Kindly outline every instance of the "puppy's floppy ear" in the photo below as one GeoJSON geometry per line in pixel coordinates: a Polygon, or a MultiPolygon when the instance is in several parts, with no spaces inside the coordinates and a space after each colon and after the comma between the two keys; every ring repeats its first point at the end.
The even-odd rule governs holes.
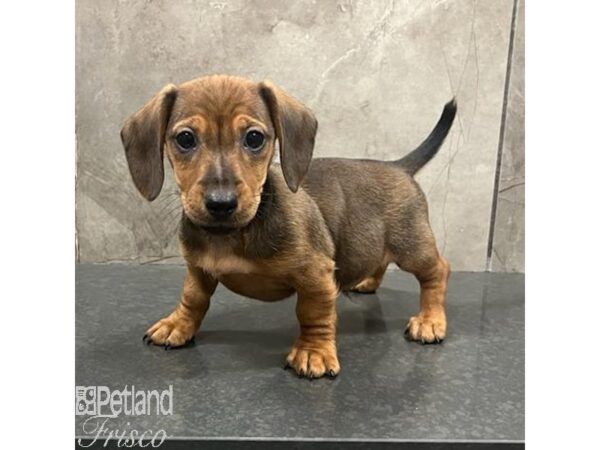
{"type": "Polygon", "coordinates": [[[177,88],[172,84],[168,84],[143,107],[127,119],[121,131],[121,139],[124,147],[129,169],[135,185],[139,191],[147,200],[152,201],[157,197],[161,190],[164,179],[163,152],[166,129],[177,94],[177,88]]]}
{"type": "Polygon", "coordinates": [[[276,136],[279,142],[281,166],[286,183],[292,192],[296,192],[308,170],[313,152],[318,123],[312,111],[294,98],[288,95],[269,81],[263,81],[258,86],[259,92],[269,111],[271,120],[275,129],[276,136]]]}

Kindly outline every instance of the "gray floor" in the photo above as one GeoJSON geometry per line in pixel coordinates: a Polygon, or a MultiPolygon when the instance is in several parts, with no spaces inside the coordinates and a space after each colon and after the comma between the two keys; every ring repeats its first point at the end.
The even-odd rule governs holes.
{"type": "MultiPolygon", "coordinates": [[[[141,338],[148,326],[169,312],[177,303],[184,272],[183,266],[155,265],[85,265],[77,266],[76,309],[76,385],[105,385],[119,390],[130,384],[140,389],[163,389],[173,384],[175,413],[171,416],[122,416],[112,419],[115,428],[164,429],[170,437],[202,440],[252,438],[289,439],[300,441],[440,441],[459,442],[522,441],[524,437],[524,276],[515,274],[454,273],[451,278],[448,299],[449,333],[443,345],[425,346],[404,340],[403,330],[408,318],[418,310],[418,284],[410,275],[389,271],[377,295],[355,295],[339,297],[338,352],[343,371],[336,380],[323,379],[310,382],[282,369],[286,352],[297,333],[293,299],[270,304],[239,297],[219,287],[193,347],[170,351],[143,345],[141,338]]],[[[81,436],[84,417],[76,416],[76,433],[81,436]]]]}

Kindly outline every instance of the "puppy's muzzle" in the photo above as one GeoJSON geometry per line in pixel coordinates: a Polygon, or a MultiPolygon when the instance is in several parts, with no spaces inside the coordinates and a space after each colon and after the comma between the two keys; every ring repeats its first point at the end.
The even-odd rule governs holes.
{"type": "Polygon", "coordinates": [[[218,220],[224,220],[231,216],[236,210],[238,206],[238,201],[236,192],[229,190],[213,190],[204,195],[204,201],[206,209],[212,217],[218,220]]]}

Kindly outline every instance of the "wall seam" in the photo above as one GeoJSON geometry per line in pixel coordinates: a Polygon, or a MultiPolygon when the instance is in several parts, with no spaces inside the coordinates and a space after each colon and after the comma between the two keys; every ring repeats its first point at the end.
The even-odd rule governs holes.
{"type": "Polygon", "coordinates": [[[486,271],[489,272],[492,270],[492,260],[495,228],[495,224],[498,202],[498,194],[501,171],[502,159],[508,100],[510,85],[515,35],[518,0],[514,0],[513,4],[509,42],[504,90],[502,111],[497,152],[492,204],[489,229],[488,240],[486,264],[486,271]]]}

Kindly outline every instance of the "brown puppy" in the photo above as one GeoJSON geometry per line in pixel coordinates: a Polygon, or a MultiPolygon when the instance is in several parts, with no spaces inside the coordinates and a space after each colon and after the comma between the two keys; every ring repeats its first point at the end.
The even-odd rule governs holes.
{"type": "Polygon", "coordinates": [[[208,309],[211,297],[219,282],[238,294],[267,301],[282,300],[296,292],[300,334],[287,357],[287,363],[302,377],[336,376],[340,369],[336,349],[336,299],[339,289],[372,292],[378,287],[389,262],[417,276],[421,286],[421,311],[409,321],[406,332],[409,338],[425,343],[442,342],[446,333],[445,298],[450,265],[438,253],[428,219],[427,200],[412,175],[437,153],[451,126],[457,109],[454,101],[448,103],[432,134],[414,151],[396,162],[328,158],[311,160],[318,123],[310,110],[269,82],[256,83],[231,76],[209,76],[176,86],[168,85],[126,121],[121,134],[132,178],[139,191],[149,200],[157,198],[163,183],[163,152],[173,168],[183,208],[180,230],[181,249],[188,266],[180,302],[172,313],[149,328],[143,339],[168,348],[184,345],[194,337],[208,309]],[[278,140],[281,166],[271,163],[278,140]]]}

